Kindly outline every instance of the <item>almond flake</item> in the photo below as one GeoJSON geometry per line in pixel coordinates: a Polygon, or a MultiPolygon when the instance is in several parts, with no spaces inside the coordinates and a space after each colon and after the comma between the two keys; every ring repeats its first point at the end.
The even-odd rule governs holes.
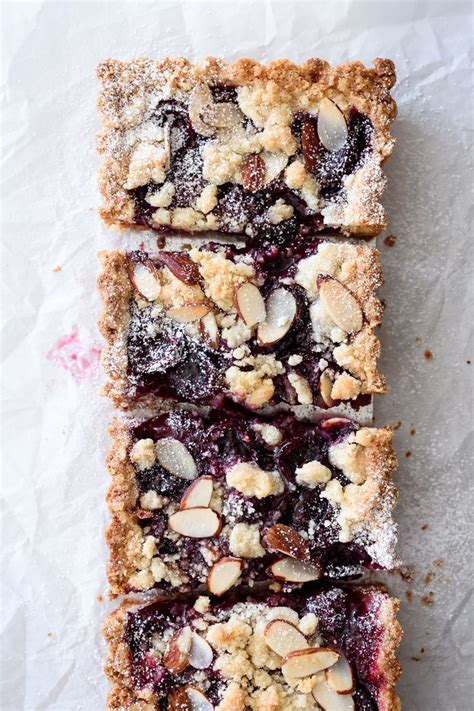
{"type": "Polygon", "coordinates": [[[191,304],[169,308],[166,314],[169,318],[182,323],[188,323],[196,321],[204,317],[211,309],[210,305],[203,303],[198,304],[191,304]]]}
{"type": "Polygon", "coordinates": [[[337,662],[331,667],[325,671],[326,682],[329,687],[338,694],[352,694],[355,689],[355,677],[351,666],[343,654],[341,654],[337,662]]]}
{"type": "Polygon", "coordinates": [[[212,498],[213,488],[213,479],[209,476],[203,476],[194,480],[192,484],[185,491],[180,503],[179,509],[181,510],[199,507],[208,507],[212,498]]]}
{"type": "Polygon", "coordinates": [[[319,138],[322,144],[328,151],[333,152],[337,151],[342,148],[347,139],[348,131],[346,121],[343,114],[334,102],[327,98],[323,98],[319,106],[317,128],[319,138]]]}
{"type": "Polygon", "coordinates": [[[196,688],[189,686],[185,688],[189,703],[189,711],[213,711],[214,707],[213,706],[203,692],[196,688]]]}
{"type": "Polygon", "coordinates": [[[270,293],[266,300],[266,320],[258,325],[257,336],[260,345],[270,345],[282,339],[290,329],[296,316],[297,306],[295,298],[291,292],[283,288],[277,288],[270,293]]]}
{"type": "Polygon", "coordinates": [[[347,333],[356,333],[362,328],[363,322],[363,314],[359,303],[354,295],[339,281],[327,275],[320,275],[318,278],[318,284],[320,299],[325,309],[337,326],[347,333]]]}
{"type": "Polygon", "coordinates": [[[143,297],[149,301],[155,301],[159,296],[161,287],[156,269],[149,263],[138,262],[133,267],[132,276],[132,280],[136,288],[143,297]]]}
{"type": "Polygon", "coordinates": [[[168,522],[171,529],[181,535],[193,538],[209,538],[219,533],[222,525],[220,516],[210,508],[200,507],[182,510],[175,513],[170,516],[168,522]]]}
{"type": "Polygon", "coordinates": [[[270,567],[270,572],[275,578],[283,580],[287,582],[304,583],[321,578],[321,571],[317,566],[291,558],[281,558],[273,563],[270,567]]]}
{"type": "Polygon", "coordinates": [[[244,156],[242,167],[242,180],[244,189],[254,193],[263,187],[265,180],[265,164],[262,158],[257,154],[250,153],[244,156]]]}
{"type": "Polygon", "coordinates": [[[310,557],[310,552],[307,543],[297,531],[290,527],[282,524],[276,524],[269,529],[265,536],[265,541],[268,546],[295,559],[302,560],[308,560],[310,557]]]}
{"type": "Polygon", "coordinates": [[[339,655],[329,648],[320,647],[318,648],[308,648],[291,652],[283,659],[282,666],[282,671],[285,676],[293,678],[301,678],[315,674],[331,666],[336,663],[339,655]]]}
{"type": "Polygon", "coordinates": [[[286,620],[276,619],[268,623],[264,631],[264,637],[267,644],[275,653],[283,658],[291,652],[308,648],[308,644],[304,635],[292,624],[286,620]]]}
{"type": "Polygon", "coordinates": [[[264,300],[257,286],[250,282],[246,282],[237,287],[235,294],[235,302],[239,315],[242,319],[248,328],[250,328],[259,323],[264,321],[266,317],[266,309],[264,300]]]}
{"type": "Polygon", "coordinates": [[[191,634],[191,642],[189,654],[189,665],[196,669],[206,669],[211,665],[213,658],[213,652],[211,647],[207,641],[194,632],[191,634]]]}
{"type": "Polygon", "coordinates": [[[197,476],[197,468],[193,458],[189,451],[183,443],[176,439],[172,438],[162,438],[157,441],[155,445],[156,453],[159,464],[170,473],[183,479],[192,480],[197,476]]]}
{"type": "Polygon", "coordinates": [[[216,319],[214,313],[211,311],[202,317],[199,323],[199,330],[201,335],[209,344],[213,348],[218,348],[220,340],[219,335],[219,330],[216,319]]]}
{"type": "Polygon", "coordinates": [[[326,370],[321,374],[319,382],[320,392],[322,398],[324,402],[328,407],[332,407],[335,401],[331,397],[331,393],[333,385],[333,382],[327,370],[326,370]]]}
{"type": "Polygon", "coordinates": [[[355,705],[352,696],[348,695],[338,694],[326,684],[324,675],[317,680],[315,685],[312,690],[312,694],[315,700],[324,711],[355,711],[355,705]]]}
{"type": "Polygon", "coordinates": [[[240,558],[224,557],[214,564],[208,576],[207,582],[207,586],[210,592],[215,595],[221,595],[233,586],[237,581],[240,576],[243,566],[243,562],[240,558]]]}
{"type": "Polygon", "coordinates": [[[190,627],[184,627],[173,634],[168,643],[167,648],[163,656],[163,666],[171,673],[175,675],[180,673],[189,665],[189,653],[191,649],[192,633],[190,627]]]}

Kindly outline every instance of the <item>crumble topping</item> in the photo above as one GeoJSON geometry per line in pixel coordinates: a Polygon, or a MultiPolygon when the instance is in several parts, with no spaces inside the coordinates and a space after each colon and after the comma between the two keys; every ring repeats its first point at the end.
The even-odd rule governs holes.
{"type": "Polygon", "coordinates": [[[275,387],[272,378],[285,372],[282,363],[276,359],[274,355],[259,355],[255,356],[250,356],[238,361],[238,365],[232,366],[225,371],[225,379],[230,389],[239,399],[244,400],[249,407],[259,407],[271,400],[275,391],[275,387]],[[240,366],[252,366],[252,370],[242,370],[240,366]]]}
{"type": "Polygon", "coordinates": [[[225,311],[235,311],[234,300],[234,291],[236,286],[255,277],[255,270],[251,265],[240,262],[234,262],[226,258],[222,252],[209,252],[193,249],[189,254],[192,260],[199,265],[199,270],[204,282],[204,290],[206,295],[221,309],[225,311]]]}
{"type": "Polygon", "coordinates": [[[294,388],[296,392],[299,403],[307,405],[313,403],[313,397],[312,393],[311,388],[308,381],[300,375],[291,371],[288,375],[288,379],[290,383],[294,388]]]}
{"type": "Polygon", "coordinates": [[[330,469],[322,464],[317,459],[304,464],[303,466],[296,468],[296,482],[309,488],[315,488],[321,484],[327,483],[331,478],[332,474],[330,469]]]}
{"type": "Polygon", "coordinates": [[[130,458],[131,462],[137,465],[142,471],[151,468],[154,464],[156,460],[155,444],[152,439],[144,439],[142,440],[138,440],[133,446],[130,453],[130,458]]]}
{"type": "Polygon", "coordinates": [[[248,462],[241,462],[236,464],[227,472],[226,477],[227,484],[238,490],[245,495],[259,499],[282,493],[284,490],[284,485],[277,471],[269,472],[263,470],[254,463],[248,462]]]}
{"type": "Polygon", "coordinates": [[[367,428],[365,427],[351,434],[341,442],[333,445],[329,449],[329,460],[332,465],[338,467],[343,473],[345,477],[355,484],[360,484],[364,483],[367,477],[367,469],[368,465],[367,456],[367,447],[369,447],[376,441],[378,433],[377,428],[367,428]]]}
{"type": "Polygon", "coordinates": [[[282,440],[282,434],[278,428],[272,425],[265,423],[263,424],[254,424],[253,426],[254,430],[258,432],[262,437],[266,443],[272,446],[277,446],[282,440]]]}
{"type": "Polygon", "coordinates": [[[162,508],[164,504],[164,500],[162,496],[158,495],[155,490],[149,490],[140,497],[140,505],[143,509],[152,510],[156,510],[162,508]]]}
{"type": "Polygon", "coordinates": [[[264,555],[265,551],[260,542],[260,534],[258,525],[251,525],[244,523],[238,523],[232,528],[229,539],[229,547],[232,554],[238,557],[247,558],[257,558],[264,555]]]}

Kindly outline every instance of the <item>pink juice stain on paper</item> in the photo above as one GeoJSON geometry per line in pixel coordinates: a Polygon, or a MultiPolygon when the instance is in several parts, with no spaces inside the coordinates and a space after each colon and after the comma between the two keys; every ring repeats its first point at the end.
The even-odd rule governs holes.
{"type": "Polygon", "coordinates": [[[71,332],[60,337],[47,353],[47,359],[58,364],[67,372],[71,375],[76,382],[80,382],[91,377],[95,371],[100,357],[101,349],[96,345],[86,345],[80,341],[78,326],[74,325],[71,332]]]}

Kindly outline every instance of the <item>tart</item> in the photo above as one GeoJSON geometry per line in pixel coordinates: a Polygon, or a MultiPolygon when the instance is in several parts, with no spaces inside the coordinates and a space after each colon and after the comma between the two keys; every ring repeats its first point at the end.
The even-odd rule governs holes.
{"type": "Polygon", "coordinates": [[[152,590],[165,594],[202,590],[218,596],[241,584],[249,586],[264,581],[278,582],[286,590],[320,578],[341,578],[360,575],[364,569],[392,569],[398,562],[395,552],[397,528],[391,517],[396,500],[396,490],[390,476],[397,463],[391,444],[393,430],[363,427],[347,418],[327,418],[315,423],[300,421],[290,414],[281,414],[271,418],[255,417],[239,410],[214,411],[204,416],[188,409],[176,409],[147,420],[114,420],[109,430],[113,440],[107,461],[112,480],[107,499],[112,518],[106,534],[110,550],[108,573],[111,595],[152,590]]]}
{"type": "Polygon", "coordinates": [[[367,246],[316,240],[278,254],[210,243],[187,251],[160,251],[154,256],[141,252],[104,252],[99,255],[104,267],[97,284],[105,307],[98,324],[107,343],[101,359],[108,378],[104,391],[121,410],[166,397],[220,408],[226,400],[233,400],[253,410],[274,404],[309,405],[326,408],[349,402],[354,410],[370,402],[371,394],[385,391],[385,378],[376,370],[380,347],[373,330],[380,324],[383,308],[375,293],[382,280],[377,250],[367,246]]]}
{"type": "Polygon", "coordinates": [[[401,704],[394,688],[401,671],[396,653],[401,636],[401,628],[396,618],[398,600],[391,598],[383,588],[375,586],[345,586],[337,585],[310,590],[290,595],[266,593],[240,600],[212,601],[207,597],[199,597],[195,603],[159,599],[147,605],[124,604],[104,621],[103,630],[109,650],[105,671],[113,686],[108,700],[107,711],[318,711],[398,711],[401,704]]]}
{"type": "Polygon", "coordinates": [[[97,73],[100,81],[99,112],[104,128],[98,138],[98,149],[103,159],[100,175],[100,187],[104,200],[100,213],[107,224],[121,227],[150,228],[164,234],[225,233],[261,246],[294,243],[326,228],[345,235],[374,236],[386,226],[385,212],[378,200],[386,184],[380,165],[392,150],[394,141],[389,132],[397,108],[389,92],[395,82],[394,64],[388,59],[375,59],[371,69],[356,61],[333,67],[319,59],[311,59],[299,66],[283,59],[264,65],[246,58],[229,64],[211,57],[196,66],[184,59],[164,59],[159,61],[143,58],[125,62],[109,59],[98,65],[97,73]]]}

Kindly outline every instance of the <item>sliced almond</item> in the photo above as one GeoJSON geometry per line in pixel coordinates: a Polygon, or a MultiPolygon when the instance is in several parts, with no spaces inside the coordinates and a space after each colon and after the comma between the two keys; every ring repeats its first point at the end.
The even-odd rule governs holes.
{"type": "Polygon", "coordinates": [[[321,571],[317,566],[291,558],[283,558],[274,562],[270,567],[270,573],[276,578],[287,582],[300,583],[304,583],[321,578],[321,571]]]}
{"type": "Polygon", "coordinates": [[[270,345],[282,339],[290,329],[296,316],[297,306],[295,298],[291,292],[284,288],[277,288],[270,293],[266,300],[266,318],[264,322],[259,324],[257,331],[257,339],[261,345],[270,345]]]}
{"type": "Polygon", "coordinates": [[[170,318],[181,323],[188,323],[196,321],[204,317],[211,309],[210,305],[205,303],[198,304],[191,304],[180,306],[172,307],[167,311],[166,315],[170,318]]]}
{"type": "Polygon", "coordinates": [[[189,509],[178,511],[170,516],[168,522],[171,529],[181,535],[193,538],[208,538],[216,535],[220,532],[222,525],[220,516],[210,508],[200,507],[189,509]]]}
{"type": "Polygon", "coordinates": [[[328,151],[333,152],[338,150],[343,147],[347,139],[348,131],[346,121],[343,114],[336,104],[328,98],[324,98],[319,105],[317,129],[319,138],[322,144],[328,151]]]}
{"type": "Polygon", "coordinates": [[[294,529],[288,526],[281,524],[276,524],[269,529],[265,535],[265,541],[269,547],[293,558],[300,560],[308,560],[310,557],[310,551],[307,543],[299,533],[294,529]]]}
{"type": "Polygon", "coordinates": [[[322,647],[318,648],[308,648],[291,652],[283,658],[282,671],[285,676],[295,678],[301,678],[315,674],[331,666],[337,662],[338,654],[327,648],[322,647]]]}
{"type": "Polygon", "coordinates": [[[246,326],[250,328],[255,325],[264,321],[266,317],[266,309],[264,300],[258,287],[250,282],[245,282],[236,288],[234,300],[239,314],[246,326]]]}
{"type": "Polygon", "coordinates": [[[266,185],[276,179],[286,167],[288,163],[288,156],[282,152],[271,152],[263,151],[260,155],[265,164],[265,176],[264,181],[266,185]]]}
{"type": "Polygon", "coordinates": [[[196,669],[206,669],[211,665],[213,658],[213,652],[211,647],[208,642],[195,632],[193,632],[191,636],[191,644],[189,654],[189,665],[196,669]]]}
{"type": "Polygon", "coordinates": [[[325,671],[326,682],[329,687],[338,694],[344,695],[353,693],[355,689],[355,676],[352,668],[344,655],[340,654],[338,661],[331,667],[325,671]]]}
{"type": "Polygon", "coordinates": [[[191,258],[187,254],[179,252],[177,253],[163,251],[158,253],[157,259],[169,269],[175,277],[184,283],[190,285],[195,285],[199,283],[200,279],[199,266],[191,260],[191,258]]]}
{"type": "Polygon", "coordinates": [[[189,711],[213,711],[214,707],[208,699],[203,692],[196,688],[189,686],[185,688],[190,706],[189,707],[189,711]]]}
{"type": "Polygon", "coordinates": [[[311,173],[315,171],[317,165],[320,149],[320,142],[317,129],[317,122],[315,117],[307,115],[305,118],[302,125],[301,134],[301,143],[304,165],[307,171],[311,173]]]}
{"type": "Polygon", "coordinates": [[[321,429],[326,430],[336,429],[341,427],[345,425],[352,424],[352,422],[350,419],[342,417],[335,417],[322,420],[319,425],[321,429]]]}
{"type": "Polygon", "coordinates": [[[133,282],[136,288],[143,297],[149,301],[155,301],[160,295],[161,286],[156,269],[149,263],[138,262],[134,264],[131,274],[133,282]]]}
{"type": "Polygon", "coordinates": [[[244,115],[236,104],[223,102],[219,103],[214,103],[205,108],[202,114],[202,119],[207,124],[219,128],[230,128],[239,124],[244,120],[244,115]]]}
{"type": "Polygon", "coordinates": [[[179,674],[189,665],[189,654],[191,649],[192,639],[192,632],[190,627],[184,627],[173,634],[169,641],[162,661],[165,668],[173,674],[179,674]]]}
{"type": "Polygon", "coordinates": [[[339,281],[327,275],[320,275],[317,280],[321,302],[329,315],[338,327],[348,333],[356,333],[362,328],[363,322],[363,314],[359,303],[355,296],[339,281]]]}
{"type": "Polygon", "coordinates": [[[200,507],[208,507],[212,498],[213,490],[213,479],[209,476],[203,476],[194,480],[192,484],[187,488],[181,500],[179,508],[181,510],[200,507]]]}
{"type": "Polygon", "coordinates": [[[305,637],[293,624],[285,620],[279,619],[275,619],[267,624],[264,631],[264,637],[267,644],[272,650],[280,656],[285,657],[290,653],[297,650],[302,650],[309,647],[305,637]]]}
{"type": "Polygon", "coordinates": [[[210,346],[214,348],[218,348],[220,340],[219,335],[219,330],[216,319],[214,314],[211,310],[200,320],[199,325],[199,330],[202,337],[208,342],[210,346]]]}
{"type": "Polygon", "coordinates": [[[324,676],[321,676],[316,682],[312,690],[312,694],[315,700],[324,711],[355,711],[355,705],[352,696],[339,694],[329,687],[326,682],[324,676]]]}
{"type": "Polygon", "coordinates": [[[237,581],[240,576],[243,566],[243,562],[240,558],[224,557],[215,563],[209,573],[207,581],[207,586],[210,592],[215,595],[221,595],[233,586],[237,581]]]}
{"type": "Polygon", "coordinates": [[[194,130],[201,135],[208,137],[212,137],[215,133],[215,129],[203,121],[203,115],[206,111],[213,101],[212,93],[207,85],[203,84],[197,84],[191,91],[188,109],[190,119],[194,130]]]}
{"type": "Polygon", "coordinates": [[[329,374],[326,370],[320,375],[319,385],[321,396],[325,404],[329,407],[333,406],[335,402],[331,397],[331,393],[333,385],[333,381],[329,374]]]}
{"type": "Polygon", "coordinates": [[[265,180],[265,164],[262,158],[257,154],[252,153],[244,156],[242,166],[242,182],[244,189],[254,193],[263,187],[265,180]]]}
{"type": "Polygon", "coordinates": [[[197,468],[193,458],[189,451],[183,443],[176,439],[172,438],[163,438],[158,440],[155,445],[155,450],[159,464],[170,473],[180,478],[188,480],[193,480],[197,475],[197,468]]]}
{"type": "Polygon", "coordinates": [[[167,696],[168,711],[191,711],[191,705],[185,687],[174,688],[167,696]]]}

